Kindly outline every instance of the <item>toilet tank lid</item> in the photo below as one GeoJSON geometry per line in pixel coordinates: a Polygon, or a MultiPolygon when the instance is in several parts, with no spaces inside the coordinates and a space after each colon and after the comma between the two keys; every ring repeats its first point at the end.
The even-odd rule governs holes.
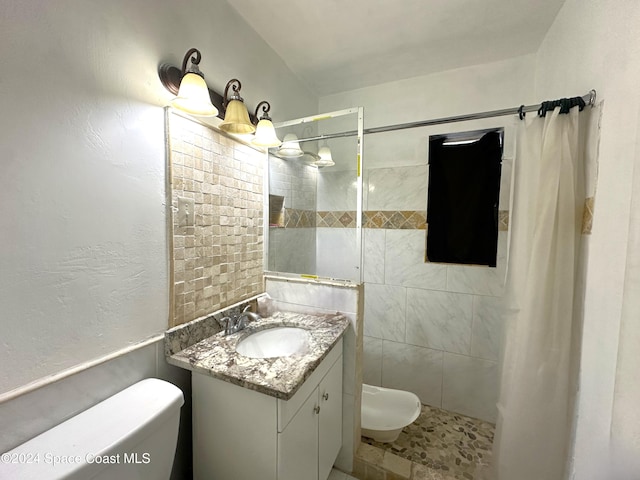
{"type": "MultiPolygon", "coordinates": [[[[183,393],[179,388],[168,382],[150,377],[127,388],[19,446],[9,453],[37,453],[62,456],[67,455],[79,456],[83,459],[88,455],[106,454],[114,449],[130,447],[137,439],[153,432],[155,428],[173,416],[184,403],[183,393]]],[[[77,470],[81,465],[76,464],[60,469],[70,473],[77,470]]],[[[2,467],[20,467],[17,465],[3,465],[2,467]]],[[[26,475],[18,478],[39,478],[26,475]]],[[[57,470],[57,474],[65,473],[57,470]]]]}

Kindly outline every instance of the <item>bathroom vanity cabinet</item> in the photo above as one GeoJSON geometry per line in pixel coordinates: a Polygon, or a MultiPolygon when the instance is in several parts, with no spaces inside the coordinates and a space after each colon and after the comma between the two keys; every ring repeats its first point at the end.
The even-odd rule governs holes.
{"type": "Polygon", "coordinates": [[[198,373],[192,373],[194,474],[194,480],[227,479],[258,480],[326,480],[341,447],[342,437],[342,340],[340,340],[288,401],[198,373]]]}

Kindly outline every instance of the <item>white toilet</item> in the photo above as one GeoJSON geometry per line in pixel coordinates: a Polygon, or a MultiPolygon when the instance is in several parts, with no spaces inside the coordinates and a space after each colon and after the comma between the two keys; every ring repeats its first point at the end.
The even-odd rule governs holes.
{"type": "Polygon", "coordinates": [[[394,442],[398,437],[404,427],[414,422],[421,413],[421,403],[419,398],[413,393],[405,391],[374,386],[363,384],[362,392],[361,421],[362,435],[380,442],[394,442]]]}
{"type": "Polygon", "coordinates": [[[176,447],[179,423],[180,409],[184,402],[182,391],[175,386],[162,380],[149,378],[141,381],[4,454],[0,467],[0,478],[27,480],[121,480],[169,480],[176,447]]]}

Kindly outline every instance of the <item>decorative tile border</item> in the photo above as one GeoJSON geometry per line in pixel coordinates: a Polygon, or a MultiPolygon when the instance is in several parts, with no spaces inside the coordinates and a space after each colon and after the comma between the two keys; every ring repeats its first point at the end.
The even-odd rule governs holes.
{"type": "Polygon", "coordinates": [[[594,205],[595,197],[587,197],[585,201],[583,212],[582,227],[582,234],[590,235],[592,232],[593,217],[594,209],[594,205]]]}
{"type": "MultiPolygon", "coordinates": [[[[285,209],[285,227],[290,228],[317,227],[330,228],[356,228],[356,211],[322,211],[314,212],[310,210],[285,209]]],[[[426,211],[364,211],[363,216],[363,228],[378,229],[413,229],[426,230],[427,226],[426,219],[426,211]]],[[[594,197],[589,197],[585,201],[582,225],[582,234],[591,234],[593,219],[594,197]]],[[[498,231],[509,231],[510,215],[509,210],[499,210],[498,231]]]]}
{"type": "Polygon", "coordinates": [[[356,228],[356,211],[318,211],[316,217],[316,223],[317,227],[340,228],[356,228]]]}
{"type": "MultiPolygon", "coordinates": [[[[376,229],[411,229],[426,230],[427,226],[426,219],[426,211],[391,211],[375,210],[363,212],[363,228],[376,229]]],[[[355,228],[356,224],[356,211],[321,211],[317,212],[316,223],[316,227],[337,228],[355,228]]],[[[499,224],[499,230],[504,231],[508,230],[509,216],[509,211],[500,211],[499,224]]]]}
{"type": "Polygon", "coordinates": [[[502,210],[497,213],[499,213],[498,224],[498,230],[501,231],[508,231],[509,227],[509,211],[505,210],[502,210]]]}
{"type": "Polygon", "coordinates": [[[284,222],[285,228],[309,228],[316,227],[316,219],[317,215],[315,211],[310,210],[292,209],[285,207],[284,222]]]}
{"type": "MultiPolygon", "coordinates": [[[[583,214],[581,230],[582,234],[590,235],[592,232],[594,205],[595,197],[589,197],[585,199],[583,210],[583,214]]],[[[499,231],[509,231],[510,212],[506,210],[501,210],[499,213],[499,231]]]]}
{"type": "Polygon", "coordinates": [[[364,211],[363,228],[396,229],[413,229],[426,230],[426,211],[364,211]]]}

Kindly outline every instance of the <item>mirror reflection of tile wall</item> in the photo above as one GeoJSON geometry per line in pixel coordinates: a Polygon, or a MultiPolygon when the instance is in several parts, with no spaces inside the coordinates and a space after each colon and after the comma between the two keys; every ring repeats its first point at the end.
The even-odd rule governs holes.
{"type": "Polygon", "coordinates": [[[169,156],[172,216],[172,305],[171,326],[182,324],[263,292],[263,182],[265,155],[210,128],[176,114],[169,112],[167,125],[169,136],[169,156]],[[195,212],[194,225],[179,226],[178,198],[193,199],[195,212]]]}
{"type": "Polygon", "coordinates": [[[269,242],[268,269],[272,271],[305,274],[316,274],[316,185],[317,169],[297,159],[289,161],[271,155],[269,159],[269,173],[270,197],[282,197],[282,219],[280,224],[269,225],[269,242]]]}

